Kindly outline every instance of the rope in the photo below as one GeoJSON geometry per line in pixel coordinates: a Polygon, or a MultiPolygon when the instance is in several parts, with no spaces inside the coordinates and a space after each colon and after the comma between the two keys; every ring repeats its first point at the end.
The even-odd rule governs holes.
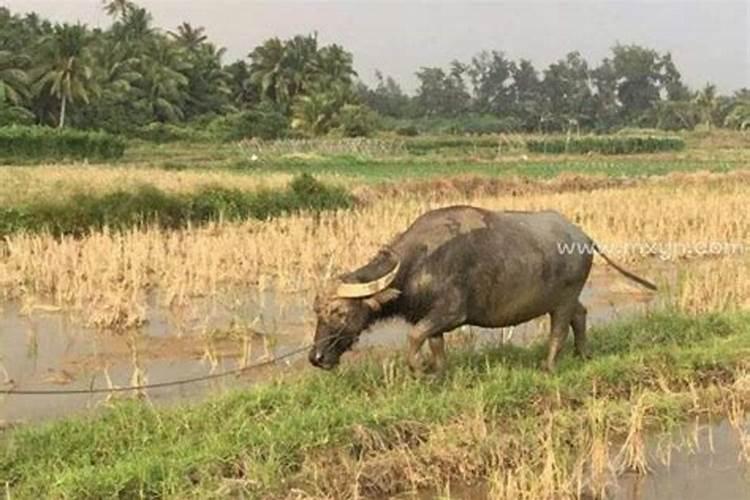
{"type": "Polygon", "coordinates": [[[133,386],[106,388],[100,388],[57,390],[42,390],[0,389],[0,395],[64,395],[87,394],[97,394],[136,391],[175,386],[184,385],[236,375],[252,370],[272,365],[279,361],[291,357],[307,350],[314,346],[314,343],[309,345],[301,347],[287,353],[259,363],[218,373],[195,377],[171,381],[133,386]]]}

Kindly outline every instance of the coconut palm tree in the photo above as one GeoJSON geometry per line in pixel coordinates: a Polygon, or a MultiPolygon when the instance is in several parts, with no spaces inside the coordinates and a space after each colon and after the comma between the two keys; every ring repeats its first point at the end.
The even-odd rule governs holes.
{"type": "Polygon", "coordinates": [[[184,22],[178,27],[176,32],[169,31],[169,35],[177,42],[177,44],[189,51],[196,51],[207,39],[204,27],[193,28],[191,24],[184,22]]]}
{"type": "Polygon", "coordinates": [[[250,80],[257,85],[261,92],[262,97],[278,103],[288,101],[288,88],[283,67],[285,46],[283,42],[278,38],[272,38],[267,40],[261,45],[255,48],[248,56],[251,60],[250,71],[250,80]]]}
{"type": "Polygon", "coordinates": [[[253,50],[249,56],[251,60],[250,73],[251,81],[261,89],[261,95],[284,108],[288,108],[297,95],[304,94],[308,88],[317,82],[317,77],[320,73],[319,64],[320,62],[316,35],[303,36],[299,35],[287,41],[282,41],[277,38],[269,39],[262,45],[253,50]]]}
{"type": "Polygon", "coordinates": [[[105,12],[109,15],[114,18],[124,18],[129,10],[136,7],[135,4],[128,0],[102,0],[105,12]]]}
{"type": "Polygon", "coordinates": [[[29,63],[29,58],[24,56],[15,56],[7,51],[0,51],[0,122],[10,121],[11,122],[28,122],[34,119],[34,114],[22,105],[28,96],[28,90],[29,78],[27,73],[23,68],[27,67],[29,63]]]}
{"type": "Polygon", "coordinates": [[[725,119],[724,124],[725,126],[742,130],[750,129],[750,89],[740,89],[731,99],[730,110],[725,119]]]}
{"type": "Polygon", "coordinates": [[[333,44],[322,48],[318,51],[317,64],[318,78],[331,84],[338,85],[351,86],[353,79],[357,74],[353,67],[353,59],[352,54],[347,52],[341,45],[333,44]]]}
{"type": "Polygon", "coordinates": [[[25,69],[30,63],[30,59],[22,55],[15,55],[7,51],[0,51],[0,102],[9,102],[14,105],[19,105],[28,94],[29,77],[25,69]]]}
{"type": "Polygon", "coordinates": [[[55,26],[54,32],[43,41],[42,48],[42,65],[36,69],[36,77],[33,87],[36,94],[47,94],[59,100],[60,106],[58,127],[63,128],[65,124],[67,105],[76,101],[90,102],[90,95],[96,90],[88,49],[89,35],[84,25],[78,24],[74,25],[64,24],[55,26]]]}
{"type": "Polygon", "coordinates": [[[184,54],[183,50],[163,38],[153,38],[148,45],[147,52],[143,57],[138,68],[142,78],[139,84],[140,96],[137,105],[149,110],[158,121],[178,121],[184,117],[184,106],[188,99],[187,91],[189,79],[186,75],[191,67],[184,54]]]}

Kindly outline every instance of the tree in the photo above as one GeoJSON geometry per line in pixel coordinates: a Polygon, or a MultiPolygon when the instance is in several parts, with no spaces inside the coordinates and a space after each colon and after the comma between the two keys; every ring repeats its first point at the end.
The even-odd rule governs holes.
{"type": "Polygon", "coordinates": [[[317,34],[305,36],[299,35],[285,41],[275,38],[267,40],[250,53],[250,81],[260,89],[262,98],[269,100],[281,108],[288,111],[297,100],[298,96],[310,97],[307,107],[312,107],[326,100],[321,96],[312,96],[324,88],[326,93],[335,87],[335,92],[352,94],[352,80],[356,73],[353,68],[352,56],[340,46],[334,45],[318,48],[317,34]]]}
{"type": "Polygon", "coordinates": [[[192,67],[186,59],[183,51],[164,38],[154,38],[148,44],[147,51],[139,65],[139,72],[142,76],[139,87],[140,96],[136,104],[147,110],[157,121],[164,122],[177,121],[183,119],[185,115],[184,106],[188,99],[187,91],[189,80],[185,73],[192,67]]]}
{"type": "Polygon", "coordinates": [[[229,79],[229,86],[231,94],[231,99],[234,105],[240,108],[247,108],[260,102],[260,90],[256,84],[252,81],[249,66],[246,62],[241,60],[235,62],[224,68],[228,75],[229,79]]]}
{"type": "Polygon", "coordinates": [[[645,117],[654,115],[650,111],[654,109],[661,99],[662,90],[666,92],[671,100],[687,99],[687,90],[681,82],[679,73],[671,60],[671,55],[660,56],[656,51],[635,45],[617,45],[612,49],[613,55],[612,62],[617,79],[617,96],[622,106],[621,111],[624,121],[631,123],[642,123],[645,117]]]}
{"type": "Polygon", "coordinates": [[[737,128],[744,130],[750,127],[750,89],[744,88],[735,93],[731,100],[727,114],[723,122],[725,126],[732,128],[737,128]]]}
{"type": "Polygon", "coordinates": [[[613,62],[610,58],[605,58],[600,65],[591,72],[591,79],[594,90],[594,94],[592,99],[594,123],[596,128],[600,130],[610,130],[618,124],[620,112],[620,105],[617,98],[618,84],[618,79],[613,62]]]}
{"type": "Polygon", "coordinates": [[[227,49],[217,48],[211,43],[205,43],[198,48],[192,49],[182,49],[187,51],[190,67],[183,72],[188,78],[187,92],[188,96],[188,105],[186,109],[186,118],[207,114],[215,114],[236,111],[236,107],[232,106],[231,101],[232,90],[230,84],[231,75],[222,67],[222,59],[227,49]]]}
{"type": "Polygon", "coordinates": [[[419,113],[426,116],[455,116],[468,110],[471,97],[467,91],[463,76],[467,68],[454,60],[449,74],[440,68],[423,67],[416,75],[420,83],[415,100],[419,113]]]}
{"type": "Polygon", "coordinates": [[[521,58],[518,64],[513,66],[512,73],[511,93],[514,97],[515,101],[513,105],[513,114],[520,120],[522,128],[527,131],[532,131],[538,126],[545,111],[544,107],[543,90],[542,85],[537,72],[530,61],[521,58]]]}
{"type": "Polygon", "coordinates": [[[105,12],[110,16],[114,18],[119,18],[121,19],[125,17],[129,10],[136,8],[135,4],[128,0],[102,0],[105,12]]]}
{"type": "Polygon", "coordinates": [[[593,105],[589,71],[587,63],[578,51],[569,53],[566,57],[550,65],[544,72],[543,88],[550,120],[555,128],[562,129],[572,126],[591,126],[593,116],[593,105]]]}
{"type": "Polygon", "coordinates": [[[494,51],[490,52],[484,51],[472,58],[468,71],[472,83],[474,96],[474,110],[480,113],[489,113],[499,116],[509,116],[513,111],[515,99],[513,94],[514,88],[510,80],[516,69],[515,64],[506,58],[502,52],[494,51]]]}
{"type": "Polygon", "coordinates": [[[377,70],[375,72],[376,84],[374,89],[369,89],[364,83],[359,82],[356,89],[359,100],[379,114],[397,118],[403,118],[409,114],[411,103],[411,99],[403,91],[398,83],[390,76],[384,78],[383,74],[377,70]]]}
{"type": "Polygon", "coordinates": [[[80,24],[72,25],[64,24],[56,26],[52,35],[46,38],[43,44],[44,55],[42,65],[36,70],[38,77],[34,85],[35,91],[40,94],[45,93],[59,99],[60,106],[58,127],[62,128],[65,124],[67,105],[76,101],[89,102],[91,94],[95,91],[92,68],[90,64],[88,46],[89,37],[85,27],[80,24]]]}
{"type": "Polygon", "coordinates": [[[17,56],[5,51],[0,51],[0,124],[18,122],[22,123],[32,121],[34,116],[24,105],[24,101],[28,96],[29,77],[25,69],[29,63],[29,58],[24,56],[17,56]]]}
{"type": "Polygon", "coordinates": [[[697,92],[693,100],[700,120],[709,130],[715,122],[715,117],[719,108],[719,102],[717,98],[716,86],[712,84],[706,84],[701,90],[697,92]]]}
{"type": "Polygon", "coordinates": [[[206,42],[207,38],[204,27],[193,28],[191,24],[184,22],[178,27],[176,32],[169,32],[170,36],[174,39],[179,46],[190,52],[196,51],[206,42]]]}
{"type": "Polygon", "coordinates": [[[27,56],[21,55],[15,55],[7,51],[0,51],[0,103],[7,102],[15,106],[21,105],[23,101],[28,94],[29,76],[25,69],[29,66],[30,60],[27,56]]]}
{"type": "Polygon", "coordinates": [[[681,75],[673,61],[670,53],[666,53],[661,59],[660,63],[662,70],[661,82],[669,101],[686,101],[690,99],[690,91],[681,79],[681,75]]]}

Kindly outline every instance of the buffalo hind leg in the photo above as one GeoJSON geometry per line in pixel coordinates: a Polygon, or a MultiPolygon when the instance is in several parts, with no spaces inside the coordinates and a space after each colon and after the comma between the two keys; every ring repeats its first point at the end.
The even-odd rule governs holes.
{"type": "Polygon", "coordinates": [[[446,360],[445,347],[444,334],[433,335],[428,340],[431,352],[430,368],[439,374],[443,372],[445,368],[446,360]]]}
{"type": "Polygon", "coordinates": [[[589,359],[591,356],[587,345],[586,330],[587,309],[578,301],[572,318],[571,325],[574,333],[575,351],[577,355],[584,359],[589,359]]]}
{"type": "Polygon", "coordinates": [[[572,306],[566,305],[558,308],[550,313],[551,325],[548,354],[544,368],[551,373],[555,371],[555,363],[569,332],[575,309],[575,305],[572,306]]]}

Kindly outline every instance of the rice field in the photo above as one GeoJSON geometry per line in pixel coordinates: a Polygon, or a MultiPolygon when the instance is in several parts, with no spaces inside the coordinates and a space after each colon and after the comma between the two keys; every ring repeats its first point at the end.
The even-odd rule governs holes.
{"type": "Polygon", "coordinates": [[[18,209],[39,200],[64,201],[81,192],[96,196],[149,184],[169,193],[190,194],[210,185],[250,192],[284,187],[300,172],[313,172],[321,181],[347,190],[357,200],[352,208],[290,214],[266,220],[213,220],[176,229],[140,224],[124,230],[94,229],[76,236],[27,231],[10,232],[0,246],[0,388],[26,386],[48,388],[118,386],[211,373],[268,359],[311,340],[311,299],[339,274],[363,264],[422,213],[433,208],[465,203],[496,210],[557,210],[581,226],[614,260],[659,284],[658,294],[637,289],[597,258],[588,293],[594,358],[586,362],[565,354],[558,374],[548,375],[536,369],[545,349],[538,336],[503,331],[496,337],[470,329],[450,334],[449,373],[436,380],[415,379],[406,371],[400,352],[404,325],[385,325],[385,334],[351,354],[337,373],[313,373],[303,358],[223,384],[204,384],[199,392],[141,392],[146,401],[38,399],[32,403],[17,396],[0,397],[0,485],[9,497],[97,498],[111,496],[165,498],[386,498],[409,494],[416,498],[615,498],[629,471],[642,478],[710,437],[721,420],[741,470],[750,460],[748,434],[750,333],[750,227],[746,216],[750,190],[750,163],[735,139],[688,139],[687,150],[647,161],[637,157],[536,160],[488,160],[463,151],[448,159],[411,158],[408,146],[360,145],[360,154],[390,158],[350,161],[342,144],[245,144],[246,154],[275,156],[238,169],[226,148],[212,155],[200,144],[170,161],[170,148],[155,150],[156,163],[146,162],[143,149],[115,165],[48,165],[0,167],[0,209],[18,209]],[[165,168],[164,162],[182,164],[192,155],[209,159],[193,168],[165,168]],[[390,176],[405,160],[400,179],[390,176]]]}
{"type": "Polygon", "coordinates": [[[72,310],[87,319],[88,324],[106,328],[138,325],[142,321],[149,292],[156,292],[160,306],[187,305],[194,298],[219,295],[242,288],[313,294],[340,273],[363,264],[421,213],[433,208],[456,204],[470,204],[492,209],[527,210],[556,209],[574,221],[620,261],[645,267],[667,260],[689,270],[698,256],[731,263],[731,269],[715,263],[712,275],[719,275],[708,283],[696,277],[696,283],[689,283],[695,272],[688,272],[679,303],[701,310],[702,301],[724,302],[723,296],[742,306],[747,299],[747,266],[750,229],[745,220],[745,207],[750,195],[750,185],[744,174],[721,176],[694,175],[646,182],[636,187],[613,187],[588,192],[542,193],[518,196],[499,194],[493,196],[451,193],[407,195],[376,201],[355,210],[345,210],[313,216],[298,215],[267,222],[216,222],[204,227],[170,231],[149,227],[122,232],[98,232],[81,238],[23,234],[7,237],[0,258],[0,295],[6,300],[19,300],[32,309],[36,304],[72,310]],[[708,242],[717,248],[693,248],[708,242]]]}

